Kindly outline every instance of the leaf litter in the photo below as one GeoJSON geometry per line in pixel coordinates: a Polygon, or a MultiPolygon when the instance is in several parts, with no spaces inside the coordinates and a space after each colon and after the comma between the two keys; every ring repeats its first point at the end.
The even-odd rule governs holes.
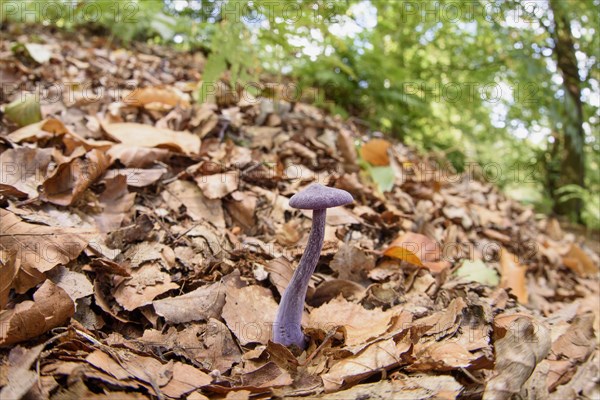
{"type": "MultiPolygon", "coordinates": [[[[194,61],[203,56],[139,44],[128,52],[97,38],[91,44],[65,34],[39,34],[43,45],[22,47],[30,59],[12,53],[10,43],[24,40],[10,36],[0,46],[6,58],[0,68],[24,82],[34,76],[49,84],[69,79],[69,70],[103,94],[90,100],[75,88],[73,98],[39,104],[41,111],[11,120],[12,110],[0,126],[0,218],[0,397],[5,398],[238,398],[469,398],[590,398],[597,397],[600,319],[597,254],[580,238],[561,229],[556,220],[534,214],[531,209],[503,196],[494,185],[439,167],[439,159],[418,154],[398,141],[371,138],[361,127],[293,99],[251,97],[237,92],[217,93],[215,101],[201,104],[192,99],[200,75],[194,61]],[[276,307],[304,248],[310,226],[310,214],[288,208],[289,197],[313,181],[350,191],[355,204],[329,212],[321,258],[307,295],[303,327],[309,338],[308,350],[298,353],[270,341],[276,307]],[[133,93],[128,80],[134,71],[144,71],[133,93]],[[106,79],[124,91],[107,90],[106,79]]],[[[17,100],[18,91],[6,95],[4,107],[17,100]]]]}

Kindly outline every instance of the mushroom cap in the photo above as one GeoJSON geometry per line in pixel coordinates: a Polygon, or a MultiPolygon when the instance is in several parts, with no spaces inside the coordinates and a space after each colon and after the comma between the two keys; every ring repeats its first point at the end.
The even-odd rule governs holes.
{"type": "Polygon", "coordinates": [[[290,207],[301,209],[323,209],[345,205],[353,202],[353,198],[351,194],[346,191],[339,189],[329,187],[316,183],[314,183],[297,193],[290,198],[289,203],[290,207]]]}

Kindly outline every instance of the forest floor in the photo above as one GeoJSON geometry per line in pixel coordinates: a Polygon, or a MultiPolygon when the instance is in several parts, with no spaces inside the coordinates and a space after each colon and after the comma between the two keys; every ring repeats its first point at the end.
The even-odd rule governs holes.
{"type": "Polygon", "coordinates": [[[581,236],[563,232],[558,223],[508,198],[478,174],[460,175],[392,139],[373,138],[359,124],[328,115],[311,105],[227,90],[226,82],[219,84],[212,102],[198,103],[193,95],[201,78],[204,56],[143,45],[118,48],[104,38],[39,31],[36,36],[12,26],[0,43],[3,119],[0,128],[0,262],[0,398],[105,399],[175,399],[300,397],[338,399],[507,399],[516,394],[529,399],[600,398],[600,349],[599,258],[581,236]],[[288,198],[313,181],[350,191],[355,203],[329,210],[323,251],[307,297],[303,327],[310,340],[307,351],[293,351],[270,341],[272,324],[280,297],[305,247],[311,221],[308,213],[289,208],[288,198]],[[393,171],[390,191],[379,193],[374,171],[393,171]],[[42,88],[41,109],[30,99],[15,107],[9,102],[42,88]]]}

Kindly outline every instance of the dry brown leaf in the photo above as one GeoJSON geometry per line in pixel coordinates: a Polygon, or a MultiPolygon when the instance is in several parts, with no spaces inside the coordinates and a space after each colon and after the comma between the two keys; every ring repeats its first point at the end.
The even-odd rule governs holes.
{"type": "Polygon", "coordinates": [[[446,269],[451,265],[447,260],[439,260],[442,254],[440,246],[438,243],[424,235],[411,232],[407,232],[394,240],[384,252],[384,255],[402,260],[415,265],[429,269],[431,272],[438,273],[446,269]]]}
{"type": "Polygon", "coordinates": [[[205,286],[201,287],[193,291],[180,296],[170,297],[164,299],[153,301],[154,308],[157,314],[164,317],[167,322],[172,323],[185,323],[185,322],[206,320],[220,317],[222,309],[225,303],[225,288],[222,283],[218,282],[205,286]]]}
{"type": "Polygon", "coordinates": [[[0,332],[0,346],[8,345],[24,341],[41,335],[46,332],[65,323],[74,313],[74,303],[66,292],[47,279],[37,290],[33,295],[33,301],[28,300],[18,303],[14,309],[6,310],[0,313],[0,324],[3,328],[0,332]]]}
{"type": "Polygon", "coordinates": [[[545,325],[528,316],[518,315],[504,315],[495,316],[494,325],[494,342],[496,358],[493,377],[487,382],[483,398],[485,400],[505,400],[520,392],[524,384],[531,375],[536,367],[547,355],[551,345],[550,331],[545,325]]]}
{"type": "Polygon", "coordinates": [[[49,279],[59,287],[63,289],[75,303],[79,299],[94,294],[93,286],[84,274],[70,270],[61,265],[47,272],[49,279]]]}
{"type": "Polygon", "coordinates": [[[209,175],[204,175],[196,176],[195,180],[205,196],[209,199],[221,199],[238,188],[239,182],[239,171],[229,171],[231,172],[209,175]]]}
{"type": "Polygon", "coordinates": [[[391,143],[389,141],[382,139],[372,139],[368,142],[363,144],[360,149],[361,157],[366,161],[373,165],[378,166],[386,166],[390,164],[390,160],[388,154],[388,150],[391,146],[391,143]]]}
{"type": "Polygon", "coordinates": [[[279,367],[275,362],[269,362],[252,371],[244,374],[240,377],[243,387],[258,388],[267,388],[291,385],[293,380],[288,372],[279,367]]]}
{"type": "Polygon", "coordinates": [[[133,146],[122,144],[115,144],[106,153],[109,157],[111,161],[111,164],[118,160],[127,168],[141,168],[152,167],[157,162],[167,161],[171,154],[168,149],[156,148],[149,148],[133,145],[133,146]]]}
{"type": "Polygon", "coordinates": [[[44,347],[43,344],[29,349],[19,346],[14,347],[9,353],[5,386],[0,391],[0,398],[5,399],[21,399],[36,382],[38,378],[38,374],[30,369],[32,365],[38,358],[44,347]]]}
{"type": "Polygon", "coordinates": [[[186,181],[178,180],[168,184],[162,194],[163,199],[172,210],[177,211],[182,205],[186,205],[187,213],[194,221],[200,221],[205,220],[211,223],[218,228],[225,228],[225,223],[221,200],[217,199],[208,199],[196,184],[186,181]]]}
{"type": "Polygon", "coordinates": [[[166,386],[162,387],[161,390],[166,396],[173,398],[178,398],[194,390],[210,384],[212,380],[211,376],[202,371],[201,370],[190,365],[179,362],[175,362],[172,371],[172,377],[166,386]]]}
{"type": "Polygon", "coordinates": [[[158,128],[150,125],[135,123],[102,123],[102,127],[112,139],[116,140],[127,146],[135,147],[139,146],[144,147],[154,147],[163,148],[188,155],[199,154],[200,148],[200,137],[187,131],[181,132],[158,128]]]}
{"type": "Polygon", "coordinates": [[[257,196],[253,193],[248,191],[234,191],[231,196],[233,200],[225,202],[225,206],[227,211],[237,225],[241,227],[245,233],[250,233],[256,225],[255,213],[258,200],[257,196]]]}
{"type": "Polygon", "coordinates": [[[358,304],[349,302],[341,296],[311,311],[307,326],[311,328],[318,329],[328,332],[336,326],[342,326],[345,331],[346,340],[345,344],[349,346],[353,346],[368,342],[370,340],[378,337],[387,331],[390,326],[393,315],[391,312],[385,312],[380,309],[376,309],[368,310],[358,304]]]}
{"type": "Polygon", "coordinates": [[[367,276],[369,271],[375,267],[375,260],[373,256],[369,255],[364,251],[358,247],[344,244],[338,250],[330,264],[331,269],[338,273],[339,279],[348,280],[360,283],[368,283],[367,276]]]}
{"type": "Polygon", "coordinates": [[[384,369],[392,368],[402,363],[402,356],[411,349],[411,344],[407,341],[395,342],[392,338],[375,342],[367,347],[358,354],[341,360],[332,366],[327,373],[321,375],[326,393],[339,390],[343,386],[350,385],[358,382],[384,369]]]}
{"type": "Polygon", "coordinates": [[[67,129],[61,121],[53,118],[48,118],[39,122],[25,126],[11,133],[7,136],[10,141],[19,143],[23,141],[32,142],[42,139],[52,138],[57,135],[63,135],[69,131],[67,129]]]}
{"type": "Polygon", "coordinates": [[[0,195],[5,195],[34,198],[38,195],[37,187],[43,183],[49,165],[51,161],[52,149],[37,149],[22,147],[23,148],[8,149],[0,154],[0,168],[2,172],[0,175],[0,195]]]}
{"type": "Polygon", "coordinates": [[[135,187],[144,187],[156,183],[168,170],[162,166],[157,168],[144,169],[138,168],[132,168],[112,169],[106,172],[103,178],[108,180],[120,175],[126,176],[127,185],[135,187]]]}
{"type": "Polygon", "coordinates": [[[338,400],[358,399],[381,400],[397,399],[410,400],[423,400],[427,399],[448,400],[455,400],[461,392],[463,388],[452,376],[446,375],[411,375],[409,376],[403,376],[390,380],[386,380],[373,383],[357,385],[349,389],[340,391],[333,393],[327,393],[313,398],[317,399],[338,400]]]}
{"type": "Polygon", "coordinates": [[[174,87],[164,86],[153,86],[151,87],[137,88],[126,97],[125,102],[127,105],[131,105],[139,107],[142,106],[148,109],[157,110],[169,110],[174,107],[177,106],[184,108],[190,107],[189,96],[174,87]]]}
{"type": "Polygon", "coordinates": [[[411,371],[447,371],[456,369],[469,367],[478,356],[465,349],[462,345],[446,339],[439,342],[434,340],[421,341],[414,346],[414,356],[416,360],[408,369],[411,371]]]}
{"type": "Polygon", "coordinates": [[[522,304],[528,304],[528,293],[526,275],[527,268],[519,263],[518,257],[502,247],[500,252],[501,280],[500,286],[504,288],[510,288],[517,298],[522,304]]]}
{"type": "Polygon", "coordinates": [[[171,281],[170,275],[162,271],[159,263],[150,262],[131,272],[131,278],[125,278],[117,288],[114,293],[114,297],[121,306],[127,310],[130,311],[147,304],[150,304],[155,297],[172,289],[180,287],[171,281]]]}
{"type": "Polygon", "coordinates": [[[21,267],[27,267],[43,272],[47,271],[59,264],[66,264],[77,257],[86,246],[96,233],[88,230],[75,228],[61,228],[60,231],[53,227],[22,222],[15,214],[0,208],[0,218],[2,222],[2,232],[0,232],[0,248],[17,253],[21,267]]]}
{"type": "Polygon", "coordinates": [[[122,222],[125,218],[132,210],[135,200],[136,193],[129,193],[127,186],[127,178],[123,175],[116,175],[113,179],[106,179],[104,192],[98,198],[100,207],[102,207],[102,212],[94,216],[98,230],[103,233],[108,233],[120,228],[122,222]]]}
{"type": "Polygon", "coordinates": [[[308,304],[315,307],[321,306],[323,304],[332,300],[341,294],[346,299],[350,301],[359,301],[364,296],[366,289],[356,282],[342,279],[333,279],[321,283],[310,296],[307,300],[308,304]]]}
{"type": "Polygon", "coordinates": [[[84,191],[100,177],[105,171],[109,164],[108,157],[101,151],[94,149],[87,153],[83,159],[79,158],[75,158],[68,162],[62,163],[42,185],[43,191],[39,196],[42,200],[63,206],[67,206],[72,204],[82,195],[84,191]]]}
{"type": "Polygon", "coordinates": [[[293,275],[294,270],[291,262],[287,258],[283,257],[279,257],[272,260],[267,263],[266,269],[269,273],[269,279],[276,288],[280,295],[284,295],[283,294],[286,288],[293,275]]]}
{"type": "Polygon", "coordinates": [[[583,249],[575,243],[572,243],[568,253],[563,257],[563,263],[568,267],[574,271],[580,276],[592,275],[598,272],[598,267],[586,253],[583,249]]]}
{"type": "Polygon", "coordinates": [[[266,344],[271,339],[272,325],[274,321],[277,310],[277,305],[271,293],[268,289],[255,285],[239,288],[228,286],[226,290],[226,302],[222,312],[222,316],[228,326],[238,339],[241,345],[245,345],[249,343],[257,343],[266,344]]]}

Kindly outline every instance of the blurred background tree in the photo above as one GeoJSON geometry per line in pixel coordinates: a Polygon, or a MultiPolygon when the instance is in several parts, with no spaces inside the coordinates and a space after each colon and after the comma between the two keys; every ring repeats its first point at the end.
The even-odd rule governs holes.
{"type": "MultiPolygon", "coordinates": [[[[298,83],[305,94],[315,87],[320,95],[311,100],[334,113],[364,121],[371,131],[380,131],[438,156],[438,160],[459,172],[478,164],[486,177],[501,186],[509,195],[537,205],[540,210],[565,215],[594,228],[600,228],[599,173],[600,44],[598,38],[600,0],[463,0],[298,0],[106,1],[22,0],[9,3],[35,5],[41,14],[44,3],[71,4],[73,17],[45,19],[54,25],[73,30],[87,29],[103,32],[125,45],[133,39],[166,44],[188,51],[202,51],[208,56],[203,75],[204,83],[218,81],[227,70],[228,84],[243,84],[262,79],[298,83]],[[90,21],[90,7],[99,7],[101,17],[90,21]]],[[[24,22],[22,18],[3,9],[2,22],[24,22]]]]}

